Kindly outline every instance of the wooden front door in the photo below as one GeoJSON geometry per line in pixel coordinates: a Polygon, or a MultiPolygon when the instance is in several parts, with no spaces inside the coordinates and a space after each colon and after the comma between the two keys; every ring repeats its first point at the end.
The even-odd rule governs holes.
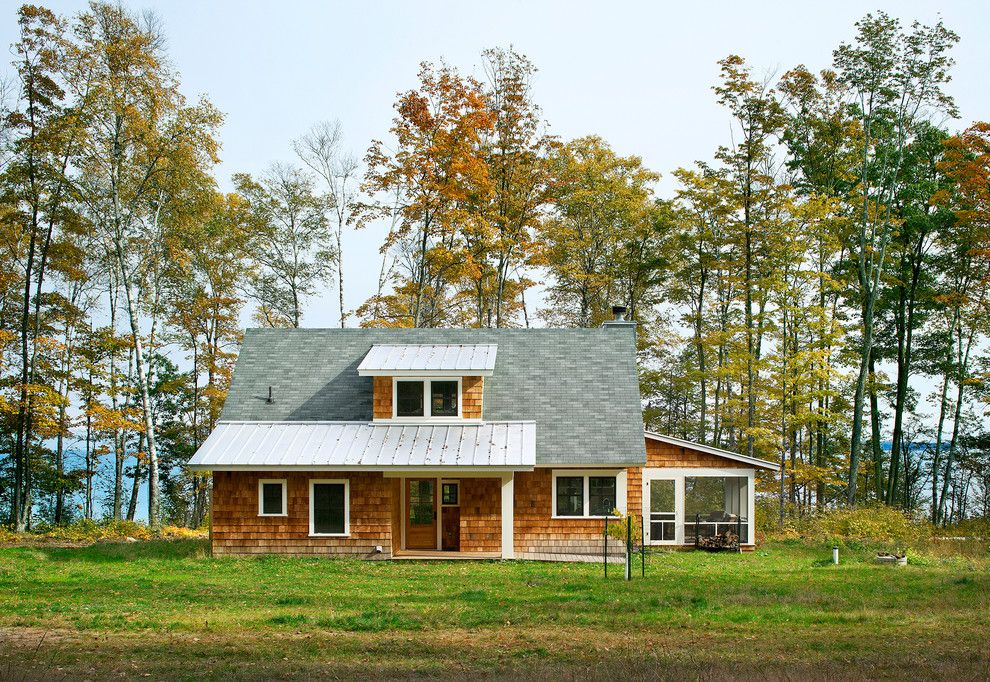
{"type": "Polygon", "coordinates": [[[437,492],[436,479],[407,479],[406,486],[406,549],[437,550],[437,492]]]}

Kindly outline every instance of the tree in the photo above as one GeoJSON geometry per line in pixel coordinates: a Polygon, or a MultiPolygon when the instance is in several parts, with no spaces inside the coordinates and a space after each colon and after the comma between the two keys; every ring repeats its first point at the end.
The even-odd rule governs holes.
{"type": "Polygon", "coordinates": [[[300,170],[284,164],[273,163],[258,182],[243,173],[233,178],[239,194],[248,207],[249,237],[245,244],[245,253],[254,264],[250,279],[250,294],[259,303],[255,318],[264,325],[272,327],[299,327],[302,319],[304,299],[313,294],[319,284],[330,280],[336,258],[326,218],[326,202],[315,193],[313,180],[300,170]]]}
{"type": "Polygon", "coordinates": [[[953,101],[943,90],[953,62],[948,52],[959,37],[940,22],[931,27],[914,22],[910,33],[904,33],[898,20],[880,11],[856,22],[857,34],[854,42],[840,45],[834,52],[835,69],[851,98],[850,106],[863,132],[859,148],[860,160],[856,193],[860,205],[855,240],[852,244],[862,336],[859,352],[859,368],[853,403],[847,501],[855,504],[862,435],[863,405],[874,342],[875,309],[883,284],[890,242],[900,223],[893,210],[906,149],[920,122],[937,111],[955,112],[953,101]]]}
{"type": "Polygon", "coordinates": [[[358,208],[358,178],[359,160],[341,149],[343,137],[339,121],[329,122],[324,121],[317,124],[305,135],[293,143],[294,150],[303,162],[324,181],[327,193],[327,205],[331,211],[334,224],[333,233],[335,244],[335,264],[337,276],[340,324],[341,328],[345,328],[347,315],[344,304],[343,256],[342,234],[346,225],[350,225],[355,221],[358,208]]]}
{"type": "Polygon", "coordinates": [[[480,82],[444,65],[421,64],[418,89],[401,94],[395,105],[396,113],[391,131],[396,140],[393,153],[379,140],[373,141],[366,157],[367,170],[363,187],[368,194],[389,197],[364,207],[359,226],[377,217],[396,217],[396,223],[382,248],[398,250],[395,291],[384,304],[387,319],[368,320],[369,324],[393,324],[416,327],[455,326],[460,319],[456,286],[478,266],[464,241],[464,234],[488,231],[487,216],[470,208],[490,200],[492,189],[490,175],[481,150],[482,135],[493,128],[494,120],[480,82]]]}
{"type": "Polygon", "coordinates": [[[944,188],[934,196],[935,201],[951,209],[956,219],[949,229],[944,230],[942,235],[945,257],[939,265],[947,275],[938,300],[945,308],[948,330],[945,336],[945,372],[934,456],[933,473],[941,483],[941,489],[933,489],[933,517],[936,522],[945,521],[947,500],[961,433],[964,397],[967,386],[976,387],[982,383],[971,367],[970,358],[976,337],[990,333],[990,204],[990,124],[980,122],[945,142],[945,158],[938,166],[954,183],[953,188],[944,188]],[[938,470],[941,463],[942,430],[947,410],[946,393],[950,380],[956,385],[952,432],[943,471],[938,470]]]}
{"type": "Polygon", "coordinates": [[[476,265],[467,281],[474,303],[475,325],[501,327],[511,325],[520,308],[524,289],[532,283],[523,275],[524,269],[536,262],[539,248],[536,236],[546,206],[552,197],[547,156],[558,142],[544,132],[540,109],[532,99],[532,79],[537,69],[527,57],[510,48],[485,50],[482,56],[487,82],[484,92],[488,108],[495,120],[491,128],[482,128],[481,149],[491,185],[491,193],[479,195],[485,200],[477,209],[486,219],[469,223],[474,228],[467,233],[468,248],[476,265]]]}
{"type": "MultiPolygon", "coordinates": [[[[552,325],[587,327],[596,325],[607,319],[613,304],[624,302],[633,307],[639,301],[627,299],[627,295],[642,293],[622,284],[620,270],[624,259],[637,249],[637,244],[650,245],[650,234],[659,226],[654,213],[658,207],[653,198],[653,184],[659,180],[659,175],[645,168],[638,157],[620,157],[600,138],[592,136],[578,139],[561,145],[552,155],[550,162],[555,185],[553,214],[541,225],[540,238],[544,245],[546,263],[553,280],[547,286],[547,306],[539,313],[552,325]]],[[[653,258],[640,252],[639,257],[653,258]]]]}
{"type": "Polygon", "coordinates": [[[86,143],[78,164],[79,175],[74,187],[102,241],[123,294],[131,335],[149,464],[149,523],[156,529],[159,522],[159,469],[150,391],[153,378],[148,369],[154,350],[145,348],[145,335],[141,323],[142,290],[150,284],[154,295],[148,303],[157,310],[160,274],[169,239],[168,228],[176,220],[162,220],[167,213],[182,209],[175,202],[174,189],[191,179],[194,183],[216,161],[217,144],[213,135],[222,118],[206,100],[189,107],[178,90],[177,80],[163,59],[161,34],[153,19],[139,20],[122,7],[96,3],[76,21],[77,42],[69,63],[75,88],[87,88],[90,105],[86,114],[86,143]]]}
{"type": "Polygon", "coordinates": [[[46,9],[25,4],[19,11],[20,41],[15,45],[16,65],[22,105],[8,115],[5,127],[17,133],[4,179],[12,194],[7,200],[13,208],[13,218],[19,230],[14,248],[21,288],[19,329],[20,351],[20,378],[16,405],[14,454],[15,478],[11,513],[16,529],[23,531],[29,522],[32,503],[31,451],[36,437],[34,426],[35,402],[52,396],[48,388],[36,383],[38,348],[44,323],[41,309],[46,280],[52,267],[51,253],[62,238],[61,231],[69,217],[67,167],[79,149],[81,131],[77,112],[66,106],[60,71],[66,57],[66,44],[62,37],[65,22],[46,9]]]}

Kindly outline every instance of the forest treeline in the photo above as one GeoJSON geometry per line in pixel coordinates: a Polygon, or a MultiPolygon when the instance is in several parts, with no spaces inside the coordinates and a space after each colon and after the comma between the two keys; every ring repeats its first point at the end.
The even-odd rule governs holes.
{"type": "Polygon", "coordinates": [[[200,526],[208,516],[208,482],[182,467],[218,421],[246,316],[262,326],[299,327],[318,293],[334,291],[340,326],[455,327],[597,326],[622,304],[638,324],[642,386],[648,427],[786,465],[763,492],[779,496],[780,516],[840,505],[882,502],[920,512],[940,524],[990,514],[990,436],[987,431],[990,314],[990,123],[949,128],[957,113],[948,89],[957,35],[941,24],[906,24],[884,13],[868,14],[833,52],[831,68],[816,72],[799,65],[778,76],[762,77],[739,56],[726,56],[713,92],[733,130],[699,162],[673,171],[674,192],[658,196],[659,175],[636,156],[622,156],[598,135],[566,140],[552,134],[532,89],[537,66],[515,49],[486,49],[474,77],[445,63],[422,63],[416,84],[396,97],[392,128],[362,156],[350,153],[332,111],[259,175],[235,174],[230,193],[221,192],[215,175],[223,115],[207,100],[187,101],[166,52],[163,28],[155,16],[96,1],[70,18],[27,4],[16,13],[20,31],[4,88],[0,156],[0,512],[17,530],[85,518],[133,519],[145,484],[150,522],[200,526]],[[385,226],[376,287],[356,310],[345,310],[343,232],[385,226]]]}

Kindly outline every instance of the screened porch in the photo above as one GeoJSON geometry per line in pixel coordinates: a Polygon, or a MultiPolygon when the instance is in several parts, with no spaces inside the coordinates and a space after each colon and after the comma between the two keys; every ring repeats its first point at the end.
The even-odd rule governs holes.
{"type": "Polygon", "coordinates": [[[738,544],[753,544],[753,492],[754,469],[699,469],[676,470],[647,468],[643,474],[645,530],[650,544],[692,545],[704,544],[714,538],[738,536],[738,544]]]}

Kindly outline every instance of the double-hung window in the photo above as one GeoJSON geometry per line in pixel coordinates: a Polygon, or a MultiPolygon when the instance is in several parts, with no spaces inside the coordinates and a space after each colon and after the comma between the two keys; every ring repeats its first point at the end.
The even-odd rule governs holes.
{"type": "Polygon", "coordinates": [[[396,379],[394,392],[395,418],[425,418],[434,417],[455,418],[460,416],[460,379],[396,379]]]}
{"type": "Polygon", "coordinates": [[[285,479],[261,479],[258,483],[258,501],[259,516],[287,516],[287,483],[285,479]]]}
{"type": "Polygon", "coordinates": [[[553,516],[558,517],[599,517],[612,516],[616,508],[623,512],[625,507],[624,473],[554,471],[553,476],[553,516]]]}
{"type": "Polygon", "coordinates": [[[347,536],[349,532],[349,482],[345,480],[322,480],[312,479],[310,483],[310,536],[347,536]]]}

